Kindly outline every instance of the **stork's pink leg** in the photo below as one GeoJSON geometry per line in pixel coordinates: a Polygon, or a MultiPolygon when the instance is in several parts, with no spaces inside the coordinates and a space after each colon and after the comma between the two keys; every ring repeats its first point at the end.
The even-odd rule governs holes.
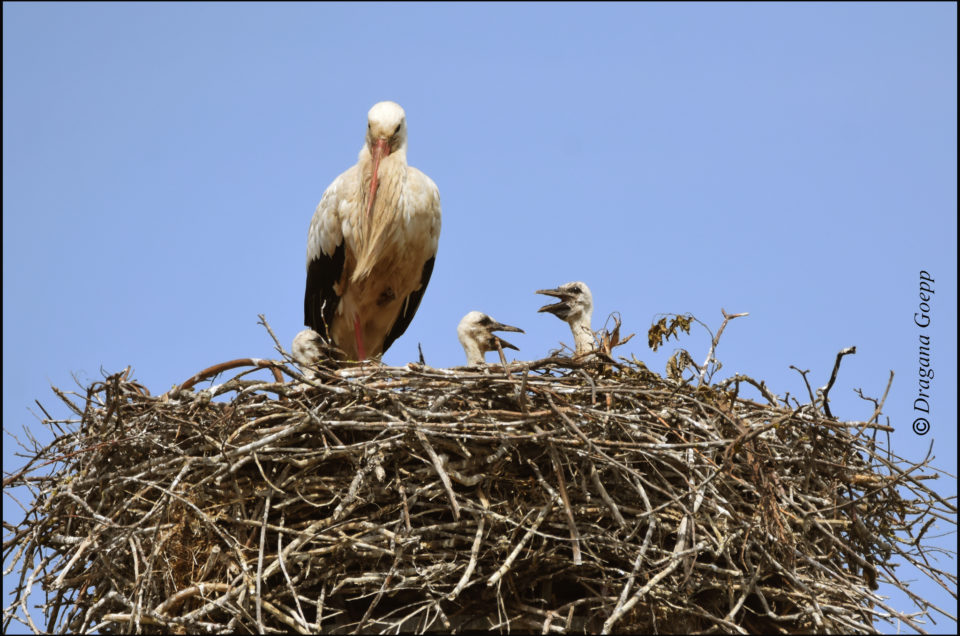
{"type": "Polygon", "coordinates": [[[354,323],[355,331],[355,338],[357,347],[358,355],[358,360],[365,360],[367,357],[362,338],[361,332],[360,321],[358,316],[357,316],[354,323]]]}

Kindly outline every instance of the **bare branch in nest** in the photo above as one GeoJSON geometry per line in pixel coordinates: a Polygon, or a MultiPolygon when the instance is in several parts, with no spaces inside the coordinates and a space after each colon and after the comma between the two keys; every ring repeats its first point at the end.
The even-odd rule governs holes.
{"type": "Polygon", "coordinates": [[[258,314],[258,324],[262,325],[268,332],[275,345],[275,350],[284,358],[292,361],[287,352],[283,348],[266,319],[264,314],[258,314]]]}
{"type": "Polygon", "coordinates": [[[858,396],[862,399],[872,402],[875,407],[873,415],[866,421],[869,423],[873,423],[877,421],[881,413],[893,381],[894,375],[894,371],[891,369],[887,385],[882,396],[879,400],[865,396],[861,388],[856,390],[858,396]]]}
{"type": "Polygon", "coordinates": [[[810,369],[802,370],[797,367],[791,364],[789,368],[793,369],[799,373],[802,377],[806,386],[810,400],[811,405],[816,405],[816,398],[807,378],[807,374],[810,373],[810,369]]]}
{"type": "Polygon", "coordinates": [[[818,395],[822,402],[823,410],[827,417],[833,417],[829,407],[828,393],[834,384],[838,373],[842,357],[849,354],[856,354],[856,346],[851,346],[838,352],[830,378],[827,385],[818,389],[818,395]]]}
{"type": "Polygon", "coordinates": [[[942,611],[916,596],[914,614],[881,604],[871,588],[884,581],[910,593],[894,567],[907,562],[948,590],[958,582],[933,561],[933,521],[954,529],[957,508],[925,485],[940,474],[925,460],[908,463],[876,439],[883,400],[871,400],[869,421],[838,422],[808,405],[786,408],[764,382],[740,375],[719,385],[694,388],[661,378],[633,361],[612,364],[608,352],[579,358],[553,357],[481,369],[336,363],[317,365],[316,377],[304,378],[284,362],[246,359],[208,368],[168,395],[152,396],[124,371],[77,393],[55,390],[77,417],[68,421],[43,420],[55,440],[44,446],[26,432],[26,465],[5,475],[4,488],[26,487],[25,519],[4,525],[4,559],[16,580],[3,628],[59,632],[143,633],[520,631],[559,632],[867,632],[882,620],[913,625],[942,611]],[[33,625],[26,598],[41,587],[49,594],[41,606],[46,626],[33,625]],[[728,388],[744,381],[758,388],[770,404],[741,399],[728,388]],[[236,375],[198,394],[187,388],[226,370],[236,375]],[[297,382],[250,378],[258,368],[271,368],[297,382]]]}
{"type": "Polygon", "coordinates": [[[725,389],[732,384],[738,385],[734,393],[739,395],[739,383],[744,382],[750,384],[755,387],[768,402],[773,406],[779,405],[780,401],[775,394],[772,393],[763,381],[759,382],[748,376],[741,374],[737,374],[717,384],[717,388],[725,389]]]}
{"type": "Polygon", "coordinates": [[[272,371],[277,382],[283,382],[283,378],[278,368],[281,364],[274,361],[251,358],[242,358],[214,365],[195,374],[175,388],[175,392],[185,391],[190,389],[197,383],[229,370],[245,367],[268,368],[272,371]]]}
{"type": "Polygon", "coordinates": [[[746,312],[737,314],[728,314],[721,307],[721,312],[724,318],[723,322],[712,340],[710,348],[706,359],[700,368],[699,383],[701,387],[705,381],[705,375],[710,365],[716,362],[714,355],[715,350],[719,342],[719,340],[728,322],[733,319],[750,315],[746,312]]]}

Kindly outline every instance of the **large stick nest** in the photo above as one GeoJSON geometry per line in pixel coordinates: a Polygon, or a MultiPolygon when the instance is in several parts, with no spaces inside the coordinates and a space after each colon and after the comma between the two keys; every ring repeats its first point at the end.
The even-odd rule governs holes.
{"type": "MultiPolygon", "coordinates": [[[[923,485],[925,464],[908,464],[883,448],[878,406],[869,422],[840,422],[811,405],[761,404],[737,397],[738,382],[698,387],[660,377],[635,363],[555,358],[483,369],[363,366],[322,368],[310,381],[282,362],[252,361],[282,371],[294,381],[251,380],[246,371],[224,383],[153,396],[125,373],[110,375],[81,395],[59,392],[80,419],[46,422],[57,436],[52,445],[30,448],[28,466],[5,479],[4,486],[28,485],[34,498],[20,526],[5,525],[4,553],[21,580],[5,618],[54,632],[406,632],[486,629],[498,631],[779,632],[872,632],[876,620],[905,620],[918,629],[917,617],[887,607],[874,591],[878,581],[898,584],[891,561],[924,564],[922,536],[935,517],[955,526],[955,508],[923,485]],[[46,591],[45,626],[32,625],[25,598],[38,581],[46,591]]],[[[924,574],[955,590],[956,578],[927,566],[924,574]]]]}

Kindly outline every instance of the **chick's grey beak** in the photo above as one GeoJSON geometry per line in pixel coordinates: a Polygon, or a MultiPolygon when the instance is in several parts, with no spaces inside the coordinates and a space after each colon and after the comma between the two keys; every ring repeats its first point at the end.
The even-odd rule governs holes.
{"type": "MultiPolygon", "coordinates": [[[[495,322],[489,327],[490,331],[505,331],[525,333],[522,329],[509,325],[497,322],[495,322]]],[[[502,348],[507,348],[516,350],[520,350],[517,347],[505,340],[497,336],[492,337],[499,343],[502,348]]]]}
{"type": "Polygon", "coordinates": [[[490,327],[490,331],[508,331],[513,332],[526,333],[520,328],[508,325],[501,323],[496,322],[490,327]]]}
{"type": "Polygon", "coordinates": [[[536,291],[536,293],[560,298],[560,302],[544,305],[537,312],[547,312],[552,313],[562,320],[566,320],[570,313],[571,308],[567,301],[570,300],[570,295],[564,291],[559,289],[546,289],[536,291]]]}
{"type": "Polygon", "coordinates": [[[551,296],[559,298],[564,298],[568,295],[562,290],[558,288],[553,289],[544,289],[538,290],[534,293],[551,296]]]}

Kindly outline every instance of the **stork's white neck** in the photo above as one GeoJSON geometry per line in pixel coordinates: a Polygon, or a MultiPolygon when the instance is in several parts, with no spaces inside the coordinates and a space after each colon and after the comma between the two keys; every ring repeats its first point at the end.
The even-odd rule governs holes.
{"type": "Polygon", "coordinates": [[[484,364],[485,362],[483,351],[480,348],[476,341],[470,338],[465,338],[460,340],[467,357],[467,365],[471,366],[484,364]]]}
{"type": "Polygon", "coordinates": [[[576,355],[581,355],[593,351],[594,347],[594,335],[590,325],[590,315],[582,315],[577,319],[569,322],[573,334],[575,343],[576,355]]]}

